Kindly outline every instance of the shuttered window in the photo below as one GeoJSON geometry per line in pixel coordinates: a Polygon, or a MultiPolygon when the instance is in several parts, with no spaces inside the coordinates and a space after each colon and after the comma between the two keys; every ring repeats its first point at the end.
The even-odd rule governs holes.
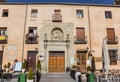
{"type": "Polygon", "coordinates": [[[84,38],[85,36],[85,29],[83,28],[76,28],[76,34],[77,38],[84,38]]]}
{"type": "Polygon", "coordinates": [[[107,28],[107,39],[108,41],[115,42],[115,35],[114,28],[107,28]]]}

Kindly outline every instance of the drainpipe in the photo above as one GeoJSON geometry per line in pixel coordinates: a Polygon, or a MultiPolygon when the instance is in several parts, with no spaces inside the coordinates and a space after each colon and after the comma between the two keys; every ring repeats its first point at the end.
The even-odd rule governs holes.
{"type": "Polygon", "coordinates": [[[89,9],[89,5],[87,6],[88,12],[88,19],[89,31],[89,35],[90,47],[90,53],[92,51],[91,38],[91,31],[90,18],[90,14],[89,9]]]}
{"type": "Polygon", "coordinates": [[[24,50],[25,42],[24,44],[25,40],[25,37],[26,39],[25,34],[25,30],[26,32],[25,28],[26,28],[27,16],[28,5],[26,3],[26,5],[25,17],[24,28],[23,37],[23,41],[22,54],[22,61],[23,63],[24,55],[24,50]]]}

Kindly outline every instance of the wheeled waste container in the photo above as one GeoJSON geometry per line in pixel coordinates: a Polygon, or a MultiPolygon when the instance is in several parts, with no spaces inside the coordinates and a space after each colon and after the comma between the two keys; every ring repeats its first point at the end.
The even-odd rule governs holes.
{"type": "Polygon", "coordinates": [[[94,74],[93,73],[89,73],[88,75],[87,73],[87,82],[94,82],[94,74]]]}
{"type": "Polygon", "coordinates": [[[71,78],[75,79],[75,70],[70,70],[70,74],[71,78]]]}
{"type": "Polygon", "coordinates": [[[19,74],[18,78],[18,82],[27,82],[27,75],[24,73],[20,74],[19,74]]]}

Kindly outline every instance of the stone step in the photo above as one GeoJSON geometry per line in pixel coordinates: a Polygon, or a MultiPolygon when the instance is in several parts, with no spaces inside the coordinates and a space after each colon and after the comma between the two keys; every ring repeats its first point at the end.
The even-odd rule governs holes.
{"type": "Polygon", "coordinates": [[[70,75],[62,74],[44,74],[41,76],[48,77],[64,77],[62,78],[70,77],[70,75]]]}

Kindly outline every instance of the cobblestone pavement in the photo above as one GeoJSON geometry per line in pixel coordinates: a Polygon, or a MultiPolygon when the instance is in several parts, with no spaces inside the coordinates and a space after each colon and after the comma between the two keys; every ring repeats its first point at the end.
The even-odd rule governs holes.
{"type": "Polygon", "coordinates": [[[40,82],[74,82],[76,81],[72,79],[72,77],[71,79],[69,75],[59,74],[48,74],[46,75],[42,75],[41,78],[40,82]]]}

